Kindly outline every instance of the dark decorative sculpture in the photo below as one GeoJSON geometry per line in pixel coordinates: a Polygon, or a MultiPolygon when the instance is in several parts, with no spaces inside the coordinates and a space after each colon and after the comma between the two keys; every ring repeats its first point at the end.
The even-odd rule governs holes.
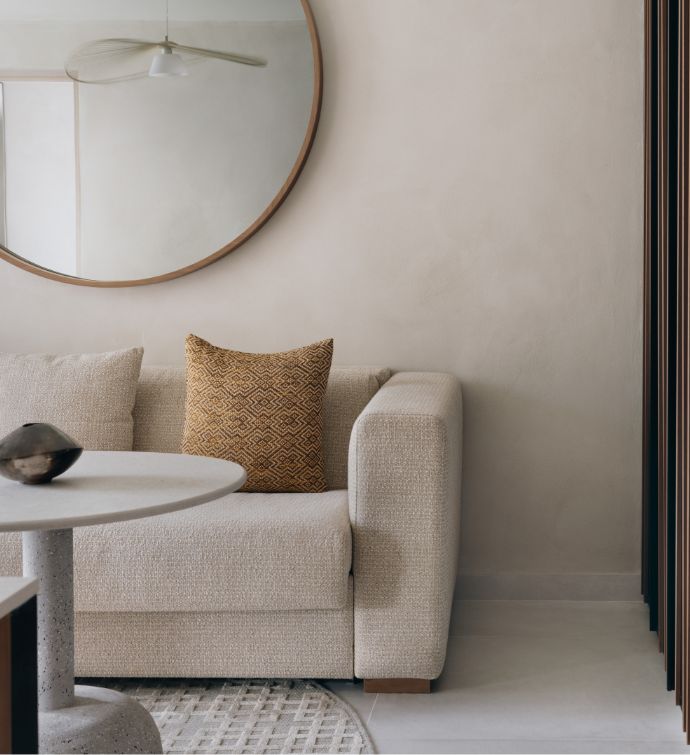
{"type": "Polygon", "coordinates": [[[47,423],[27,423],[16,429],[0,441],[0,474],[10,479],[27,484],[40,484],[49,482],[72,466],[84,450],[71,438],[56,427],[47,423]]]}

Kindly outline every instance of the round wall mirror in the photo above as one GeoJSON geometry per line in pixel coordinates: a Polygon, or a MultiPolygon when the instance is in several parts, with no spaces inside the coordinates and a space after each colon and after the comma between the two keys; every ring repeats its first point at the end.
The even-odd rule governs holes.
{"type": "Polygon", "coordinates": [[[1,0],[0,5],[0,256],[24,269],[64,282],[98,286],[140,285],[175,278],[205,266],[238,247],[267,222],[291,189],[308,155],[316,129],[321,99],[321,56],[313,17],[307,0],[1,0]]]}

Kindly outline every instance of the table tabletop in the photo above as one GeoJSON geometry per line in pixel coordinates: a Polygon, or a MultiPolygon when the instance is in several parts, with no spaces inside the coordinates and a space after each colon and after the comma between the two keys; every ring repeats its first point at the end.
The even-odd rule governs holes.
{"type": "Polygon", "coordinates": [[[240,488],[246,479],[245,469],[235,463],[219,459],[181,454],[132,452],[85,451],[74,466],[48,484],[29,486],[0,477],[0,531],[19,531],[63,529],[134,519],[176,511],[212,501],[240,488]]]}

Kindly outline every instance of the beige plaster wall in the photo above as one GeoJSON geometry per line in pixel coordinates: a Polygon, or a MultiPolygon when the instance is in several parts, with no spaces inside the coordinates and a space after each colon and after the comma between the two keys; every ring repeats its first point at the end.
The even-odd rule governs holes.
{"type": "Polygon", "coordinates": [[[466,405],[462,570],[472,572],[632,572],[638,569],[640,453],[642,219],[642,0],[313,0],[325,55],[325,96],[322,122],[312,157],[290,198],[268,226],[237,252],[193,276],[148,288],[103,290],[61,285],[0,264],[0,347],[4,350],[101,350],[143,343],[148,362],[182,362],[184,335],[190,330],[218,343],[249,350],[283,349],[327,336],[335,337],[337,363],[383,363],[399,369],[450,370],[463,380],[466,405]]]}

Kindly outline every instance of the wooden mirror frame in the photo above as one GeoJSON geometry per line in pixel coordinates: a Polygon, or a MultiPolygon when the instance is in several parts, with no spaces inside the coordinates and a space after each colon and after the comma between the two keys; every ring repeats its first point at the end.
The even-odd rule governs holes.
{"type": "Polygon", "coordinates": [[[296,160],[286,180],[276,195],[259,217],[237,237],[217,251],[194,263],[165,274],[141,279],[114,281],[105,281],[81,278],[60,273],[30,262],[0,244],[0,258],[24,270],[53,280],[76,285],[98,287],[127,287],[154,284],[181,277],[207,266],[235,250],[260,230],[268,221],[284,201],[296,182],[309,155],[315,136],[319,120],[322,100],[323,76],[322,56],[320,42],[312,10],[308,0],[300,0],[305,16],[311,42],[313,62],[313,93],[311,110],[304,139],[296,160]]]}

